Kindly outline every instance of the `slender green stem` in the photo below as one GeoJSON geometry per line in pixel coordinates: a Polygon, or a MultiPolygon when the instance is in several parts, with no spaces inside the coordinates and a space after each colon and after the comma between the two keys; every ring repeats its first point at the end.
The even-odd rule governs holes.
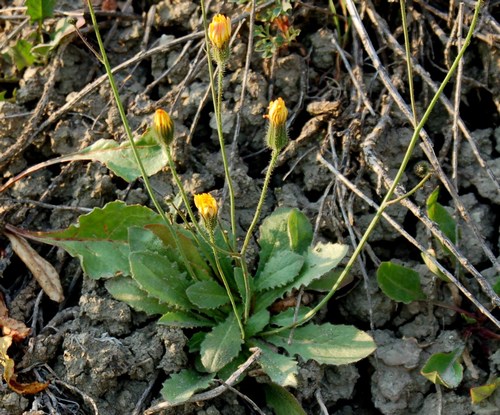
{"type": "Polygon", "coordinates": [[[279,151],[272,151],[271,159],[266,174],[263,186],[261,193],[253,219],[248,229],[240,252],[242,257],[243,257],[247,250],[254,229],[259,219],[265,199],[270,181],[271,177],[279,155],[279,151]]]}
{"type": "MultiPolygon", "coordinates": [[[[220,108],[218,104],[218,94],[222,95],[222,81],[219,79],[219,91],[217,95],[214,84],[214,71],[210,54],[210,43],[208,35],[208,29],[207,18],[204,0],[200,1],[202,12],[205,36],[205,40],[210,81],[210,85],[216,118],[218,136],[220,145],[226,180],[228,187],[230,202],[231,228],[233,246],[236,246],[236,224],[235,207],[234,190],[230,173],[229,166],[224,141],[222,126],[222,120],[220,108]]],[[[223,68],[219,68],[219,78],[223,77],[223,68]]]]}
{"type": "Polygon", "coordinates": [[[119,95],[118,89],[116,85],[103,43],[100,34],[92,5],[90,0],[88,0],[88,5],[97,39],[101,53],[102,59],[110,84],[120,115],[122,123],[124,127],[134,155],[134,157],[141,173],[147,192],[159,214],[160,214],[173,238],[176,246],[190,275],[194,280],[198,280],[186,255],[180,244],[177,232],[171,220],[168,219],[155,196],[151,186],[143,164],[136,147],[124,108],[119,95]]]}
{"type": "MultiPolygon", "coordinates": [[[[210,245],[212,245],[210,241],[206,237],[193,212],[188,198],[181,181],[177,173],[174,161],[172,156],[171,151],[169,146],[163,146],[163,150],[167,158],[170,169],[175,182],[178,188],[187,211],[190,219],[192,223],[195,227],[201,237],[210,245]]],[[[212,247],[225,254],[233,256],[240,256],[233,252],[224,250],[216,245],[212,246],[212,247]]],[[[198,239],[197,235],[193,233],[194,237],[198,239]]]]}
{"type": "Polygon", "coordinates": [[[410,97],[410,103],[413,115],[413,125],[416,126],[417,124],[417,115],[416,110],[414,89],[413,76],[413,69],[411,63],[411,49],[408,31],[406,15],[406,0],[400,0],[401,14],[404,37],[406,57],[407,68],[408,76],[408,82],[410,97]]]}
{"type": "Polygon", "coordinates": [[[166,216],[158,201],[155,196],[149,181],[148,177],[134,141],[131,129],[128,122],[124,108],[119,95],[118,89],[115,82],[106,52],[104,47],[91,1],[87,0],[88,6],[96,36],[99,46],[103,63],[107,74],[114,97],[126,134],[131,146],[133,154],[142,176],[147,192],[159,214],[166,223],[171,224],[171,221],[166,216]]]}
{"type": "Polygon", "coordinates": [[[406,193],[395,199],[393,199],[387,202],[386,206],[392,205],[398,203],[402,200],[408,198],[421,188],[430,177],[432,177],[432,173],[428,173],[416,186],[406,193]]]}
{"type": "Polygon", "coordinates": [[[263,186],[253,219],[248,229],[240,252],[241,258],[240,262],[243,273],[245,288],[245,297],[244,320],[246,321],[249,317],[251,297],[251,293],[249,281],[249,274],[246,263],[246,254],[253,231],[258,222],[266,196],[271,177],[279,155],[278,151],[273,150],[272,152],[271,159],[266,174],[263,186]]]}
{"type": "MultiPolygon", "coordinates": [[[[241,332],[242,340],[246,339],[245,338],[245,334],[243,325],[236,306],[233,295],[229,286],[227,279],[220,263],[220,262],[217,250],[213,248],[213,252],[216,262],[217,268],[229,298],[236,318],[241,332]]],[[[215,240],[213,230],[209,229],[209,235],[212,246],[215,246],[215,240]]]]}
{"type": "Polygon", "coordinates": [[[476,4],[473,18],[465,41],[445,78],[436,92],[421,120],[416,127],[413,134],[402,162],[394,180],[375,215],[361,239],[353,254],[336,282],[332,288],[320,302],[301,319],[293,324],[262,333],[262,335],[271,335],[303,324],[312,319],[319,310],[325,306],[349,273],[358,257],[362,251],[369,237],[378,223],[404,173],[420,134],[430,115],[445,87],[453,75],[469,44],[478,21],[479,13],[482,1],[478,0],[476,4]]]}
{"type": "Polygon", "coordinates": [[[186,210],[191,221],[201,235],[201,229],[191,208],[189,199],[188,199],[181,181],[177,173],[174,161],[172,155],[171,151],[170,146],[166,145],[162,146],[165,154],[167,158],[171,173],[177,186],[180,193],[185,206],[186,210]]]}

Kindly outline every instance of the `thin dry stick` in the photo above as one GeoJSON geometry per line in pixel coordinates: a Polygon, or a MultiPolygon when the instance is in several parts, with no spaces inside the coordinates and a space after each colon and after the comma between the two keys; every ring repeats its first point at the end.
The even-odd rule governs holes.
{"type": "Polygon", "coordinates": [[[359,98],[361,99],[372,116],[375,116],[375,112],[363,88],[358,81],[358,80],[354,74],[352,69],[343,49],[340,46],[335,36],[333,36],[331,40],[335,48],[339,54],[349,75],[352,82],[358,93],[359,98]]]}
{"type": "Polygon", "coordinates": [[[315,392],[314,394],[319,406],[320,406],[321,412],[322,415],[329,415],[328,409],[325,404],[322,397],[321,391],[318,387],[315,392]]]}
{"type": "MultiPolygon", "coordinates": [[[[458,154],[460,146],[461,136],[458,127],[458,123],[460,107],[463,69],[463,61],[460,61],[457,71],[454,95],[454,111],[452,127],[453,146],[452,153],[452,179],[454,187],[458,190],[458,154]]],[[[460,3],[457,18],[457,48],[459,51],[462,46],[462,31],[463,9],[463,3],[460,3]]],[[[459,245],[459,226],[456,226],[455,231],[455,239],[457,242],[457,248],[459,245]]],[[[459,267],[456,263],[456,275],[459,276],[459,267]]],[[[454,210],[458,211],[457,206],[454,210]]]]}
{"type": "Polygon", "coordinates": [[[247,396],[239,391],[233,387],[224,382],[221,381],[222,385],[226,386],[228,390],[232,391],[234,393],[240,397],[248,403],[252,408],[252,409],[260,415],[266,415],[258,406],[256,403],[247,396]]]}
{"type": "MultiPolygon", "coordinates": [[[[490,311],[483,306],[450,272],[433,257],[429,255],[428,259],[447,277],[453,282],[472,303],[498,327],[500,327],[500,322],[492,315],[490,311]]],[[[365,195],[353,184],[327,161],[322,155],[318,153],[317,159],[324,165],[345,185],[353,192],[367,203],[368,205],[377,210],[379,209],[379,205],[365,195]]],[[[393,219],[385,212],[383,212],[382,217],[413,245],[422,252],[426,252],[426,248],[422,245],[405,230],[398,222],[393,219]]],[[[372,167],[381,175],[385,175],[384,168],[379,164],[372,167]]],[[[428,221],[425,225],[428,227],[432,228],[432,222],[428,221]]],[[[416,206],[412,211],[414,214],[420,210],[416,206]]],[[[430,230],[433,232],[438,228],[435,228],[430,230]]],[[[376,163],[381,163],[378,159],[376,163]]],[[[390,180],[387,176],[386,180],[390,180]]],[[[436,234],[434,236],[438,237],[436,234]]]]}
{"type": "MultiPolygon", "coordinates": [[[[252,0],[251,5],[248,40],[244,71],[242,77],[240,98],[236,106],[236,122],[229,160],[229,171],[233,171],[234,163],[236,158],[238,139],[241,126],[241,111],[244,106],[244,102],[246,93],[248,77],[253,50],[255,16],[256,12],[256,0],[252,0]]],[[[228,190],[227,186],[225,185],[222,200],[226,199],[228,190]]]]}
{"type": "Polygon", "coordinates": [[[60,385],[71,391],[71,392],[81,396],[84,402],[88,403],[87,404],[95,415],[99,415],[99,411],[95,402],[91,397],[81,390],[70,384],[66,382],[62,381],[58,379],[56,379],[52,381],[55,385],[56,384],[60,385]]]}
{"type": "MultiPolygon", "coordinates": [[[[428,228],[435,238],[439,240],[456,258],[460,264],[478,279],[477,276],[484,278],[469,261],[444,234],[435,222],[431,221],[428,216],[423,214],[420,208],[413,203],[408,198],[404,198],[399,202],[406,207],[428,228]]],[[[382,177],[387,186],[391,186],[393,181],[387,175],[379,158],[369,144],[363,146],[365,158],[370,166],[376,173],[382,177]]],[[[500,328],[500,322],[477,300],[470,293],[460,282],[454,275],[451,280],[472,302],[500,328]]],[[[492,289],[488,292],[487,288],[483,287],[484,291],[490,298],[493,304],[497,305],[500,304],[500,299],[492,289]]],[[[404,195],[405,191],[400,187],[396,192],[398,197],[404,195]]]]}
{"type": "Polygon", "coordinates": [[[225,381],[223,385],[217,387],[209,391],[197,394],[185,401],[178,403],[163,402],[155,406],[150,408],[143,413],[146,415],[150,415],[165,409],[174,407],[183,404],[194,402],[199,402],[213,399],[225,392],[228,388],[228,386],[232,386],[238,379],[261,355],[261,349],[257,348],[251,348],[252,355],[225,381]]]}
{"type": "Polygon", "coordinates": [[[153,377],[149,380],[149,384],[143,392],[141,396],[136,404],[134,409],[131,415],[140,415],[145,404],[146,400],[149,400],[153,388],[158,380],[159,375],[160,371],[156,371],[153,377]]]}
{"type": "MultiPolygon", "coordinates": [[[[365,48],[378,72],[381,79],[389,93],[408,120],[412,123],[413,117],[411,111],[393,84],[386,70],[380,61],[376,52],[370,40],[355,6],[351,0],[346,0],[346,4],[352,19],[353,25],[357,31],[365,48]]],[[[496,268],[500,270],[500,266],[495,256],[489,247],[485,243],[478,229],[460,200],[456,190],[442,170],[441,166],[434,153],[428,134],[422,128],[420,135],[423,141],[423,149],[434,169],[449,192],[454,199],[461,215],[471,228],[489,259],[496,268]]],[[[491,298],[494,304],[500,305],[500,297],[495,293],[490,284],[470,263],[466,258],[461,258],[462,265],[465,263],[472,274],[477,280],[485,293],[491,298]]],[[[371,4],[369,0],[366,0],[366,4],[371,4]]]]}
{"type": "MultiPolygon", "coordinates": [[[[405,59],[405,53],[403,48],[392,35],[384,20],[376,12],[374,7],[370,0],[367,0],[367,14],[372,21],[375,27],[379,29],[380,35],[386,38],[391,49],[401,58],[405,59]]],[[[500,183],[481,155],[470,133],[462,119],[458,117],[458,125],[471,147],[473,153],[478,163],[486,172],[500,194],[500,183]]],[[[438,85],[432,79],[430,75],[419,63],[412,59],[411,63],[415,73],[421,76],[434,93],[438,90],[438,85]]],[[[446,96],[442,94],[439,99],[451,116],[453,116],[454,110],[452,104],[446,96]]],[[[426,138],[423,134],[422,138],[426,143],[426,138]]],[[[399,100],[395,100],[398,105],[402,109],[398,101],[399,100]]],[[[347,0],[348,5],[352,0],[347,0]]]]}
{"type": "Polygon", "coordinates": [[[43,92],[33,114],[26,124],[17,142],[8,148],[4,153],[0,155],[0,170],[6,166],[12,158],[16,156],[29,146],[33,141],[36,136],[33,132],[37,124],[41,120],[49,100],[49,96],[53,89],[59,69],[62,63],[62,56],[68,44],[68,41],[64,41],[60,46],[47,72],[49,74],[44,86],[43,92]]]}

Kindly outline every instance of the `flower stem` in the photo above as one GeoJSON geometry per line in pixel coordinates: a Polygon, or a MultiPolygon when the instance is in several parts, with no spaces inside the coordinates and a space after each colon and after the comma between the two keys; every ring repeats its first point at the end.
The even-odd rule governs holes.
{"type": "Polygon", "coordinates": [[[451,67],[431,101],[418,125],[416,126],[406,152],[396,175],[379,208],[374,217],[368,226],[353,254],[339,277],[331,289],[321,301],[301,319],[293,324],[264,332],[260,335],[268,335],[275,334],[288,329],[299,326],[312,319],[321,308],[324,307],[337,290],[351,270],[355,262],[362,251],[371,234],[381,218],[384,211],[389,205],[392,197],[402,177],[411,158],[412,153],[418,141],[420,133],[449,81],[453,75],[469,44],[478,21],[479,12],[483,1],[479,0],[476,2],[474,14],[467,36],[462,46],[451,67]]]}
{"type": "Polygon", "coordinates": [[[217,269],[219,273],[227,293],[230,301],[237,321],[241,332],[242,340],[244,340],[245,336],[244,328],[235,303],[234,298],[221,265],[220,262],[217,250],[214,248],[215,244],[214,232],[210,228],[209,232],[209,236],[211,243],[215,260],[216,261],[217,269]]]}
{"type": "Polygon", "coordinates": [[[230,211],[232,239],[232,243],[235,248],[236,244],[236,227],[235,204],[233,184],[231,178],[222,129],[221,103],[222,97],[222,83],[224,68],[219,65],[218,82],[218,90],[216,94],[214,83],[214,71],[210,54],[210,43],[208,35],[208,31],[207,18],[204,0],[200,0],[205,34],[205,41],[207,52],[207,57],[212,98],[214,105],[219,143],[221,151],[225,174],[225,176],[228,187],[230,202],[230,211]]]}
{"type": "Polygon", "coordinates": [[[246,321],[249,316],[251,297],[251,293],[249,281],[249,275],[246,264],[246,257],[245,255],[254,229],[258,222],[266,196],[271,177],[279,155],[279,151],[273,149],[271,157],[271,160],[268,167],[264,181],[263,187],[261,193],[253,219],[248,229],[240,252],[241,258],[240,262],[242,267],[245,287],[245,299],[244,320],[246,321]]]}

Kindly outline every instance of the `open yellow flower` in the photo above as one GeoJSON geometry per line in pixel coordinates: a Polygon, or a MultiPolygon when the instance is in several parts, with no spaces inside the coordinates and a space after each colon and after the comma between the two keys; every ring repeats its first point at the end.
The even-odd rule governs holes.
{"type": "Polygon", "coordinates": [[[208,33],[209,38],[214,47],[220,50],[224,49],[229,41],[231,34],[231,23],[230,18],[220,14],[214,16],[212,21],[209,26],[208,33]]]}
{"type": "Polygon", "coordinates": [[[268,109],[269,109],[268,115],[266,116],[271,124],[275,126],[279,126],[285,124],[288,115],[288,111],[286,107],[283,99],[280,97],[275,100],[270,102],[268,109]]]}
{"type": "Polygon", "coordinates": [[[215,226],[217,217],[218,209],[217,203],[214,197],[207,193],[199,194],[194,196],[194,203],[204,221],[206,226],[209,230],[213,230],[215,226]]]}
{"type": "Polygon", "coordinates": [[[155,134],[157,140],[162,146],[165,145],[169,146],[172,142],[174,137],[174,126],[173,122],[167,112],[162,109],[157,109],[153,117],[153,123],[152,128],[155,134]]]}

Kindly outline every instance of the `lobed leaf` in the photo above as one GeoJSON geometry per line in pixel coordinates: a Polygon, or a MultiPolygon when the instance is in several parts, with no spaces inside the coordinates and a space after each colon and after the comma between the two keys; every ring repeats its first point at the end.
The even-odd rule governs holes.
{"type": "Polygon", "coordinates": [[[300,271],[304,263],[304,257],[289,250],[283,250],[270,257],[266,263],[261,273],[254,280],[256,292],[260,291],[283,286],[296,278],[300,271]]]}
{"type": "Polygon", "coordinates": [[[143,252],[134,252],[130,254],[130,264],[133,278],[139,285],[141,289],[145,291],[151,296],[155,297],[161,302],[173,307],[188,310],[193,308],[186,294],[186,290],[189,286],[191,282],[186,279],[186,274],[179,271],[176,263],[172,262],[164,256],[151,252],[145,251],[143,252]]]}
{"type": "MultiPolygon", "coordinates": [[[[199,280],[212,280],[212,272],[209,266],[200,253],[199,247],[195,242],[190,234],[179,226],[175,226],[176,234],[177,239],[182,250],[194,273],[199,280]]],[[[169,228],[163,224],[154,224],[146,226],[146,228],[151,231],[161,239],[164,244],[174,249],[175,249],[178,263],[181,257],[178,250],[174,236],[169,228]]]]}
{"type": "Polygon", "coordinates": [[[163,314],[167,313],[171,308],[167,305],[160,302],[155,298],[149,296],[148,293],[140,288],[137,282],[130,277],[120,276],[106,280],[105,286],[109,293],[115,298],[126,303],[136,310],[147,313],[148,315],[163,314]]]}
{"type": "Polygon", "coordinates": [[[214,309],[226,304],[229,302],[229,298],[225,288],[221,287],[217,282],[212,280],[208,281],[202,281],[194,283],[187,289],[186,293],[192,304],[202,309],[214,309]]]}
{"type": "Polygon", "coordinates": [[[201,361],[204,367],[208,372],[213,373],[220,370],[238,356],[243,342],[241,338],[240,330],[235,316],[232,313],[226,320],[213,328],[211,332],[207,334],[200,347],[201,361]]]}
{"type": "Polygon", "coordinates": [[[214,324],[209,320],[201,317],[192,313],[181,311],[171,311],[166,313],[159,319],[158,324],[162,324],[167,325],[173,327],[185,328],[206,327],[210,327],[214,324]]]}
{"type": "Polygon", "coordinates": [[[286,309],[286,310],[272,316],[270,320],[270,324],[282,327],[288,326],[292,324],[296,321],[301,320],[311,310],[309,307],[301,306],[300,308],[295,321],[295,307],[286,309]]]}
{"type": "Polygon", "coordinates": [[[295,387],[297,386],[297,381],[298,367],[297,362],[294,358],[288,357],[275,351],[267,344],[261,341],[255,339],[250,341],[251,347],[259,347],[262,352],[258,362],[262,369],[270,378],[275,383],[284,387],[288,386],[295,387]]]}
{"type": "Polygon", "coordinates": [[[268,324],[270,320],[270,312],[265,309],[251,315],[247,321],[245,325],[245,333],[247,339],[254,336],[261,332],[268,324]]]}
{"type": "Polygon", "coordinates": [[[352,326],[342,325],[334,325],[326,323],[321,325],[309,324],[296,328],[293,333],[292,341],[289,345],[290,330],[285,330],[279,333],[266,337],[266,340],[279,347],[283,348],[291,355],[299,355],[305,360],[311,359],[323,364],[329,364],[338,365],[356,362],[371,354],[376,348],[374,341],[367,333],[359,330],[352,326]]]}
{"type": "Polygon", "coordinates": [[[298,289],[302,286],[308,287],[311,282],[317,279],[337,266],[346,254],[348,249],[347,245],[328,243],[319,243],[314,247],[309,247],[306,255],[304,264],[297,278],[284,287],[275,288],[260,294],[255,307],[255,311],[266,308],[278,299],[282,298],[285,294],[290,292],[294,289],[298,289]]]}
{"type": "MultiPolygon", "coordinates": [[[[130,183],[142,175],[136,163],[130,142],[126,141],[120,144],[113,140],[109,139],[102,139],[72,156],[72,160],[91,160],[98,161],[104,164],[117,175],[121,177],[130,183]]],[[[162,169],[166,164],[166,160],[159,145],[154,137],[152,130],[148,129],[143,135],[134,139],[136,147],[147,174],[149,176],[153,175],[162,169]]]]}
{"type": "Polygon", "coordinates": [[[84,272],[92,279],[108,278],[117,274],[130,275],[129,256],[130,251],[128,241],[128,229],[133,226],[144,226],[148,224],[162,222],[161,217],[150,209],[143,206],[135,205],[130,206],[120,201],[115,201],[107,204],[102,208],[95,208],[89,214],[80,216],[76,225],[72,225],[64,230],[48,232],[38,232],[22,231],[22,235],[28,238],[63,248],[71,255],[80,259],[84,272]]]}
{"type": "Polygon", "coordinates": [[[426,297],[421,288],[420,279],[418,272],[406,267],[390,262],[382,262],[377,271],[377,281],[380,288],[387,296],[395,301],[402,302],[406,304],[416,301],[425,299],[426,297]]]}
{"type": "Polygon", "coordinates": [[[259,263],[256,275],[258,276],[262,269],[274,252],[291,249],[287,230],[288,224],[288,218],[292,209],[288,208],[279,208],[266,218],[264,219],[260,228],[259,244],[260,248],[259,255],[259,263]]]}
{"type": "Polygon", "coordinates": [[[165,400],[172,404],[176,404],[184,402],[193,396],[195,392],[207,388],[212,384],[215,374],[202,375],[193,370],[183,369],[179,373],[173,374],[163,383],[163,387],[161,393],[165,400]]]}
{"type": "Polygon", "coordinates": [[[296,209],[292,209],[288,217],[287,230],[291,250],[300,254],[305,253],[313,241],[313,229],[311,224],[308,219],[303,213],[296,209]]]}

